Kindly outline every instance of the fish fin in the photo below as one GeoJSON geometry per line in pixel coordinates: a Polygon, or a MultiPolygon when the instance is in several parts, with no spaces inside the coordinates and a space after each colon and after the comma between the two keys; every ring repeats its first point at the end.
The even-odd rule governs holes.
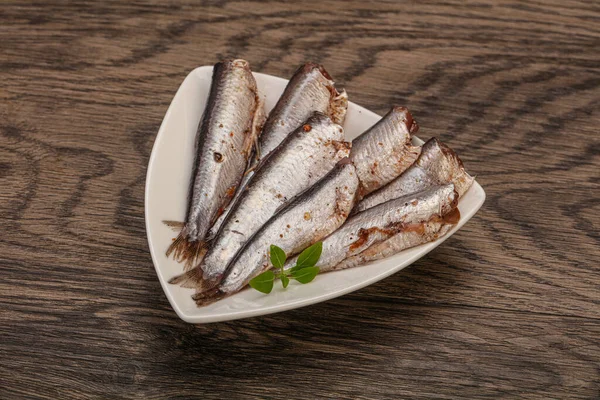
{"type": "Polygon", "coordinates": [[[200,266],[196,266],[190,270],[172,278],[169,282],[171,284],[177,284],[185,288],[191,288],[196,289],[197,294],[201,294],[215,289],[219,283],[221,279],[208,280],[203,277],[203,271],[200,266]]]}
{"type": "Polygon", "coordinates": [[[175,231],[179,232],[185,225],[185,223],[180,221],[170,220],[163,220],[162,223],[175,231]]]}
{"type": "Polygon", "coordinates": [[[166,256],[169,257],[172,253],[174,257],[176,260],[177,258],[181,248],[186,245],[186,240],[182,232],[179,233],[179,234],[173,241],[168,248],[166,252],[166,256]]]}
{"type": "Polygon", "coordinates": [[[195,242],[191,242],[189,247],[182,261],[185,261],[184,267],[184,271],[189,271],[200,263],[204,257],[208,249],[206,242],[202,241],[197,241],[195,242]]]}
{"type": "Polygon", "coordinates": [[[346,114],[348,106],[348,97],[347,93],[343,88],[339,93],[333,86],[329,105],[327,114],[333,122],[337,124],[342,125],[345,119],[346,114]]]}
{"type": "Polygon", "coordinates": [[[193,266],[197,265],[206,253],[207,249],[206,243],[201,241],[188,241],[182,231],[173,241],[168,248],[165,255],[168,257],[172,255],[175,260],[179,262],[185,262],[184,269],[186,271],[190,270],[193,266]]]}
{"type": "Polygon", "coordinates": [[[186,288],[196,288],[202,280],[202,269],[197,267],[190,270],[172,278],[169,281],[170,284],[176,284],[186,288]]]}
{"type": "Polygon", "coordinates": [[[201,293],[197,293],[192,296],[192,299],[196,302],[197,306],[205,306],[213,303],[229,295],[223,292],[222,292],[216,287],[208,291],[206,291],[201,293]]]}

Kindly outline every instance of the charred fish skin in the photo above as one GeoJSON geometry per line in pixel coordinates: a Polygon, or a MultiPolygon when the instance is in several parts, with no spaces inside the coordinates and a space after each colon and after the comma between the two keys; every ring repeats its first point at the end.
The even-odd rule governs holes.
{"type": "MultiPolygon", "coordinates": [[[[341,228],[329,235],[323,242],[322,254],[318,264],[322,272],[331,271],[347,259],[360,254],[375,245],[404,232],[420,232],[425,225],[439,220],[456,208],[458,196],[452,183],[447,185],[432,187],[423,191],[392,200],[350,217],[341,228]]],[[[295,265],[296,259],[292,259],[286,264],[286,268],[290,268],[295,265]]]]}
{"type": "Polygon", "coordinates": [[[249,238],[269,220],[280,207],[297,195],[313,185],[335,167],[338,162],[349,155],[351,143],[344,141],[344,132],[341,126],[332,122],[328,116],[320,113],[315,113],[281,143],[270,155],[265,158],[255,174],[247,184],[231,209],[227,219],[200,265],[203,270],[204,279],[211,281],[215,280],[224,273],[229,262],[249,238]]]}
{"type": "MultiPolygon", "coordinates": [[[[237,197],[256,169],[259,162],[278,147],[285,138],[293,132],[308,118],[316,111],[325,114],[335,123],[341,125],[344,121],[348,105],[348,97],[344,90],[338,91],[332,78],[322,66],[314,63],[306,63],[298,68],[288,83],[282,95],[270,113],[264,124],[260,137],[256,156],[253,164],[245,175],[236,194],[237,197]]],[[[222,216],[218,218],[210,230],[208,236],[215,237],[229,212],[229,207],[222,216]]]]}
{"type": "Polygon", "coordinates": [[[243,288],[251,278],[261,273],[270,267],[268,250],[270,245],[275,243],[285,251],[287,255],[294,255],[336,230],[346,219],[355,201],[359,183],[354,166],[345,159],[340,163],[328,174],[309,189],[300,195],[266,223],[238,253],[231,262],[223,280],[216,291],[207,295],[196,297],[197,302],[201,305],[220,297],[235,293],[243,288]]]}
{"type": "Polygon", "coordinates": [[[321,65],[308,63],[301,66],[294,74],[288,83],[282,95],[270,113],[264,125],[259,142],[260,156],[262,158],[272,151],[292,132],[316,111],[324,114],[330,117],[334,123],[341,125],[344,120],[347,109],[347,95],[345,91],[338,91],[331,77],[321,65]]]}
{"type": "Polygon", "coordinates": [[[167,251],[167,255],[173,252],[178,260],[185,260],[198,255],[208,230],[220,213],[232,198],[245,170],[263,118],[263,107],[258,95],[257,86],[247,61],[243,60],[221,61],[214,66],[211,86],[206,106],[196,134],[195,159],[188,201],[188,207],[185,224],[180,235],[167,251]]]}
{"type": "Polygon", "coordinates": [[[355,211],[360,212],[392,199],[423,190],[431,186],[452,183],[461,198],[474,182],[474,178],[467,173],[462,162],[455,152],[436,138],[431,138],[422,147],[421,153],[413,165],[397,178],[385,186],[365,197],[357,205],[355,211]]]}
{"type": "Polygon", "coordinates": [[[394,107],[374,125],[354,140],[351,158],[357,169],[361,185],[361,197],[366,195],[384,186],[402,173],[415,161],[419,154],[420,148],[411,144],[411,135],[418,130],[418,125],[406,107],[394,107]]]}

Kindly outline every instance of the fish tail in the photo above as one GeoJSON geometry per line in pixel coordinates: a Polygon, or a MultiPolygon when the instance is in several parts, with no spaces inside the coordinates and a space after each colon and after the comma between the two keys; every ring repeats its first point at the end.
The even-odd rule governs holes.
{"type": "Polygon", "coordinates": [[[179,234],[173,241],[168,248],[166,252],[166,256],[169,257],[172,253],[174,257],[176,259],[178,258],[180,253],[181,253],[181,249],[186,243],[187,242],[182,232],[179,233],[179,234]]]}
{"type": "Polygon", "coordinates": [[[169,284],[176,284],[186,288],[195,288],[203,281],[202,274],[202,269],[197,267],[192,269],[169,280],[169,284]]]}
{"type": "Polygon", "coordinates": [[[184,266],[184,271],[188,271],[197,266],[202,260],[208,249],[205,242],[201,241],[197,241],[193,242],[188,242],[188,246],[185,253],[180,261],[185,261],[184,266]]]}
{"type": "Polygon", "coordinates": [[[215,289],[220,282],[220,278],[214,279],[215,280],[206,279],[203,275],[203,269],[199,266],[197,266],[173,278],[168,282],[171,284],[177,284],[183,287],[196,289],[197,293],[201,294],[208,292],[215,289]]]}
{"type": "Polygon", "coordinates": [[[182,231],[173,241],[166,251],[166,256],[168,257],[172,255],[173,259],[179,262],[184,262],[184,270],[189,270],[198,264],[208,249],[204,241],[191,241],[187,240],[182,231]]]}
{"type": "Polygon", "coordinates": [[[192,298],[198,306],[205,306],[211,304],[228,296],[229,295],[216,288],[214,288],[209,291],[198,293],[192,296],[192,298]]]}

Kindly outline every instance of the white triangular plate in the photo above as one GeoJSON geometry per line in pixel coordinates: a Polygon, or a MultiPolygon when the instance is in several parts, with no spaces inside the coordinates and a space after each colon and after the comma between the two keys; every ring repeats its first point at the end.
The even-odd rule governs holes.
{"type": "MultiPolygon", "coordinates": [[[[460,223],[445,236],[437,241],[409,249],[393,256],[361,267],[319,275],[312,283],[303,285],[292,281],[285,291],[278,282],[270,295],[265,295],[249,289],[205,307],[198,308],[191,298],[193,290],[169,284],[168,280],[182,272],[182,265],[165,256],[165,251],[176,233],[162,223],[163,219],[183,221],[186,213],[187,194],[192,167],[195,134],[207,97],[211,82],[212,66],[204,66],[195,69],[187,76],[177,92],[160,127],[151,155],[146,178],[145,209],[146,229],[153,262],[162,287],[171,305],[181,319],[190,323],[206,323],[238,319],[284,311],[328,300],[357,290],[380,280],[402,269],[428,253],[457,231],[478,211],[485,199],[485,192],[476,181],[459,203],[461,218],[460,223]]],[[[344,126],[347,139],[353,139],[379,120],[381,116],[350,102],[344,126]]],[[[267,112],[273,107],[287,84],[287,80],[259,73],[254,73],[260,92],[264,96],[267,112]]],[[[421,140],[415,138],[415,143],[422,144],[421,140]]]]}

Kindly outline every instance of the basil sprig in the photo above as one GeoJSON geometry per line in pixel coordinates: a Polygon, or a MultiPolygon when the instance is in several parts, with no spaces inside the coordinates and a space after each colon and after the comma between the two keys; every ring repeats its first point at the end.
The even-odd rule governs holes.
{"type": "Polygon", "coordinates": [[[249,285],[256,290],[266,294],[272,291],[275,279],[280,279],[282,283],[283,288],[287,288],[291,278],[303,284],[311,282],[319,272],[319,268],[316,265],[321,255],[322,249],[322,242],[317,242],[303,251],[299,256],[295,266],[287,270],[283,270],[287,258],[285,253],[282,249],[275,245],[270,245],[270,257],[271,263],[276,270],[269,270],[262,273],[250,280],[249,285]]]}

